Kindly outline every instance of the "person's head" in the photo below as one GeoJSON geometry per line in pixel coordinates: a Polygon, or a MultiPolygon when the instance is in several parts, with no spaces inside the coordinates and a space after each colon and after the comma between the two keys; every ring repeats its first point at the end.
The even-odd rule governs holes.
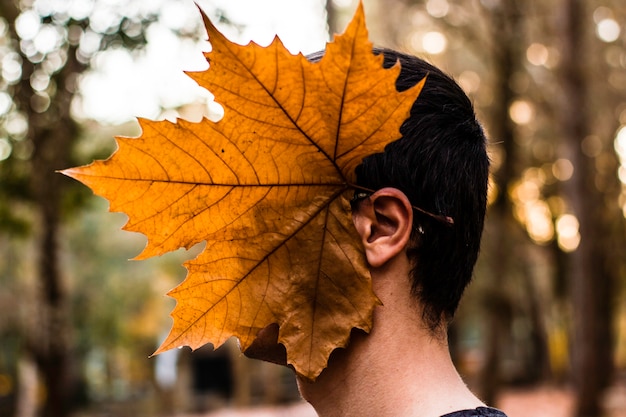
{"type": "Polygon", "coordinates": [[[384,152],[367,156],[356,169],[357,185],[370,190],[378,190],[389,187],[403,191],[412,206],[453,220],[453,225],[432,217],[417,209],[413,209],[413,225],[406,251],[412,269],[410,275],[412,291],[422,305],[424,322],[433,330],[448,322],[453,317],[465,288],[470,281],[479,250],[486,208],[489,162],[486,150],[486,139],[480,124],[476,119],[472,104],[464,92],[452,79],[437,68],[418,58],[385,49],[378,49],[374,52],[384,53],[384,66],[390,68],[398,59],[401,64],[401,71],[396,84],[398,91],[406,90],[427,76],[423,89],[412,108],[410,116],[401,127],[401,138],[387,145],[384,152]]]}
{"type": "MultiPolygon", "coordinates": [[[[396,85],[399,92],[408,89],[427,76],[422,92],[413,105],[410,116],[402,125],[400,131],[402,137],[386,146],[383,152],[367,156],[356,169],[356,184],[360,189],[354,193],[358,198],[362,190],[378,191],[368,200],[374,199],[376,195],[385,195],[381,200],[396,200],[396,207],[409,213],[404,219],[413,220],[401,241],[411,267],[409,279],[413,295],[420,301],[425,324],[434,332],[453,317],[465,288],[470,281],[479,250],[486,208],[489,162],[486,150],[486,139],[481,126],[476,119],[471,102],[454,80],[432,65],[416,57],[385,49],[376,49],[375,53],[384,53],[384,67],[390,67],[400,60],[401,70],[396,85]],[[445,222],[446,217],[452,219],[452,224],[445,222]]],[[[272,325],[263,330],[245,354],[250,357],[286,365],[285,347],[277,344],[278,326],[272,325]]],[[[353,205],[353,219],[361,216],[363,200],[357,198],[353,205]]],[[[323,55],[323,51],[306,57],[316,63],[323,55]]],[[[365,241],[369,239],[364,232],[359,231],[365,241]]]]}

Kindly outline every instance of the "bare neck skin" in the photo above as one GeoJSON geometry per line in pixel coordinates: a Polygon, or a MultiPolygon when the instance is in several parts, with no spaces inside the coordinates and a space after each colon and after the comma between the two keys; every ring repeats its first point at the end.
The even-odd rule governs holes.
{"type": "Polygon", "coordinates": [[[314,383],[299,379],[298,383],[302,396],[312,404],[320,417],[348,416],[406,416],[437,417],[455,411],[474,408],[485,405],[471,393],[459,376],[450,358],[445,332],[435,337],[422,322],[420,306],[410,294],[410,285],[408,280],[409,264],[403,254],[380,268],[372,270],[374,291],[384,304],[375,311],[373,331],[368,335],[354,331],[348,349],[337,350],[332,354],[329,365],[314,383]]]}

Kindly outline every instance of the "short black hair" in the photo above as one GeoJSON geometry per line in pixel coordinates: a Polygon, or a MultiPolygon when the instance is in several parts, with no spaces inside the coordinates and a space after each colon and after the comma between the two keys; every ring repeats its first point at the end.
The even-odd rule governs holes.
{"type": "Polygon", "coordinates": [[[388,49],[378,49],[374,52],[384,54],[384,65],[387,69],[399,61],[401,69],[396,85],[397,91],[405,91],[427,76],[423,90],[413,105],[409,117],[400,128],[401,138],[387,145],[383,152],[367,156],[356,169],[356,185],[372,190],[388,187],[397,188],[406,194],[411,204],[432,213],[451,217],[454,223],[450,225],[414,210],[414,222],[411,240],[407,253],[412,264],[410,277],[412,290],[424,306],[423,319],[433,331],[441,325],[443,319],[447,323],[452,319],[465,289],[471,280],[478,255],[486,210],[489,168],[485,134],[475,115],[471,101],[455,81],[436,67],[419,58],[388,49]]]}

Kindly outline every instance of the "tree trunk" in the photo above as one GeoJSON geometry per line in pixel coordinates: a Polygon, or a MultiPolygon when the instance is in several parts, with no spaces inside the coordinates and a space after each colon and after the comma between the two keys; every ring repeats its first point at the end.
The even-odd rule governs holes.
{"type": "Polygon", "coordinates": [[[68,314],[67,296],[64,290],[58,260],[59,217],[60,195],[61,188],[53,170],[61,168],[55,164],[56,160],[54,148],[68,149],[40,134],[37,139],[35,156],[33,158],[33,191],[40,217],[38,274],[41,288],[41,302],[40,306],[42,317],[39,339],[30,342],[46,386],[46,400],[44,408],[44,416],[68,416],[69,348],[69,332],[70,326],[68,314]]]}
{"type": "Polygon", "coordinates": [[[31,183],[34,202],[40,217],[39,246],[39,275],[43,315],[43,346],[36,346],[34,350],[47,388],[47,395],[44,410],[44,416],[65,416],[69,414],[71,398],[71,325],[69,300],[64,287],[59,257],[59,234],[61,222],[62,195],[69,180],[54,171],[68,167],[71,147],[78,134],[76,125],[70,114],[70,107],[72,95],[66,87],[66,81],[83,68],[77,61],[74,47],[68,50],[68,62],[54,78],[58,87],[58,92],[50,108],[43,114],[30,114],[30,133],[35,148],[31,161],[31,183]]]}
{"type": "Polygon", "coordinates": [[[339,26],[337,12],[334,5],[332,0],[326,0],[325,4],[326,16],[327,23],[330,39],[332,39],[334,35],[341,32],[341,28],[337,27],[339,26]]]}
{"type": "Polygon", "coordinates": [[[520,66],[519,60],[520,26],[520,12],[516,1],[499,2],[492,12],[490,20],[493,36],[500,40],[495,44],[494,55],[494,74],[495,96],[490,120],[491,142],[502,143],[503,159],[499,170],[493,174],[498,192],[497,198],[490,210],[488,220],[491,224],[493,247],[493,261],[491,265],[491,299],[485,305],[488,315],[486,339],[485,364],[481,372],[480,383],[482,398],[488,403],[494,403],[503,379],[500,369],[502,342],[509,339],[508,334],[511,317],[511,301],[506,292],[506,281],[511,262],[511,255],[514,251],[510,231],[516,228],[512,213],[512,205],[507,190],[518,174],[517,169],[519,154],[514,138],[514,125],[508,114],[508,109],[516,97],[510,86],[510,79],[520,66]]]}
{"type": "MultiPolygon", "coordinates": [[[[16,87],[13,99],[16,105],[28,118],[27,140],[33,144],[33,152],[30,162],[30,192],[37,215],[35,239],[37,239],[37,279],[39,283],[39,302],[36,308],[39,313],[39,321],[36,334],[26,333],[26,346],[38,367],[45,386],[44,416],[62,417],[69,415],[70,377],[70,330],[69,307],[59,263],[59,234],[62,192],[68,180],[54,171],[68,166],[71,145],[77,134],[77,127],[70,114],[70,103],[73,95],[67,87],[67,81],[85,67],[76,60],[75,48],[69,47],[67,62],[59,72],[49,75],[58,88],[50,98],[50,104],[47,109],[33,108],[32,101],[36,94],[31,85],[30,78],[35,69],[35,64],[22,54],[22,78],[16,87]]],[[[20,38],[15,31],[15,21],[21,12],[17,2],[10,0],[0,0],[0,14],[9,22],[10,36],[16,46],[20,38]]]]}
{"type": "Polygon", "coordinates": [[[581,240],[577,249],[568,256],[568,269],[571,285],[571,302],[573,307],[572,374],[577,394],[576,415],[580,417],[595,417],[601,415],[600,398],[612,372],[611,335],[611,278],[605,271],[605,252],[601,250],[600,239],[604,238],[602,216],[596,216],[595,207],[602,207],[600,191],[594,185],[594,161],[583,154],[580,142],[589,134],[590,110],[587,106],[589,86],[585,70],[586,58],[584,40],[587,32],[584,24],[587,14],[582,0],[564,0],[559,27],[561,31],[561,100],[559,104],[559,124],[563,133],[562,157],[571,161],[575,169],[571,179],[563,183],[563,191],[570,208],[579,221],[581,240]]]}

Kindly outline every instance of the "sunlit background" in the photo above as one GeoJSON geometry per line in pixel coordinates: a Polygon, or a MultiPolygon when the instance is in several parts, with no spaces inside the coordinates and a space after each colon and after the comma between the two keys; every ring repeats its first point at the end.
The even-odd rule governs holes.
{"type": "MultiPolygon", "coordinates": [[[[193,256],[195,249],[145,261],[126,261],[141,252],[145,238],[120,230],[126,217],[107,212],[107,203],[53,171],[111,155],[116,135],[135,136],[140,132],[135,118],[199,120],[203,116],[217,121],[223,113],[218,97],[198,87],[183,71],[203,71],[209,67],[201,52],[210,50],[198,6],[228,38],[243,45],[251,41],[267,46],[277,34],[291,52],[307,54],[324,48],[333,33],[342,32],[356,7],[356,0],[200,0],[195,2],[172,0],[0,0],[0,313],[0,415],[140,415],[204,413],[227,408],[291,407],[288,415],[311,415],[311,410],[300,404],[290,372],[240,357],[234,342],[213,353],[209,346],[192,355],[186,349],[147,359],[169,330],[173,301],[163,295],[185,277],[181,262],[193,256]]],[[[525,401],[546,403],[543,415],[570,417],[584,409],[589,417],[602,408],[612,416],[626,416],[626,308],[626,227],[626,5],[622,0],[556,1],[492,0],[364,0],[370,36],[374,43],[421,55],[450,73],[470,96],[489,136],[492,170],[487,225],[476,277],[450,333],[453,357],[472,388],[514,417],[525,415],[525,401]]]]}

